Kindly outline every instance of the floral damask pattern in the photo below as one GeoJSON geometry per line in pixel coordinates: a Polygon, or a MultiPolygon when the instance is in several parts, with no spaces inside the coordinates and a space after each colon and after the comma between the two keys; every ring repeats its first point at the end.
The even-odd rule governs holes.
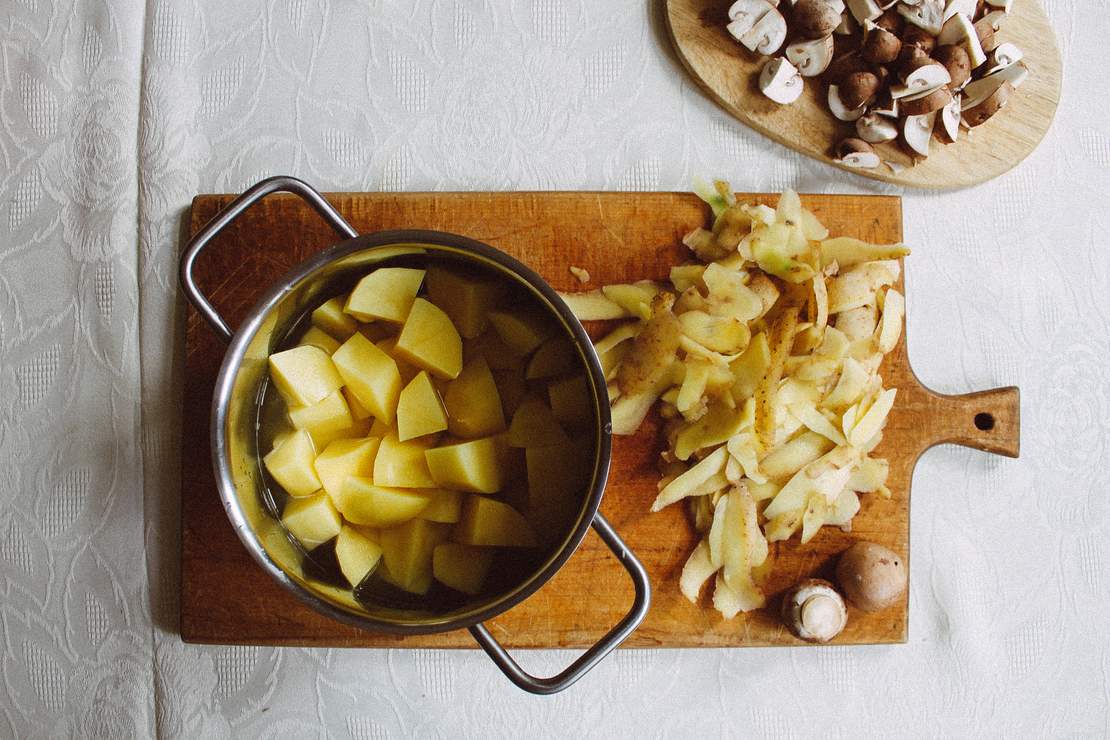
{"type": "MultiPolygon", "coordinates": [[[[910,643],[853,649],[618,652],[567,693],[540,700],[513,689],[480,652],[315,650],[185,645],[176,637],[181,304],[175,263],[189,201],[196,192],[235,192],[272,173],[299,174],[325,190],[576,189],[687,189],[694,175],[718,175],[751,190],[901,192],[832,170],[758,138],[713,105],[685,75],[669,47],[659,3],[568,0],[294,0],[254,4],[190,0],[0,0],[0,737],[337,737],[612,736],[1104,735],[1110,731],[1110,656],[1099,611],[1110,598],[1110,512],[1103,473],[1110,464],[1110,264],[1105,247],[1110,219],[1098,205],[1110,185],[1110,125],[1088,113],[1089,91],[1102,89],[1100,58],[1110,14],[1079,15],[1063,0],[1048,1],[1067,64],[1063,107],[1046,141],[1023,166],[993,182],[958,193],[905,193],[905,231],[916,252],[907,267],[910,351],[920,376],[942,392],[1016,383],[1023,389],[1023,458],[1015,462],[944,447],[921,459],[913,491],[910,643]]],[[[521,655],[534,672],[554,672],[569,659],[560,651],[521,655]]]]}

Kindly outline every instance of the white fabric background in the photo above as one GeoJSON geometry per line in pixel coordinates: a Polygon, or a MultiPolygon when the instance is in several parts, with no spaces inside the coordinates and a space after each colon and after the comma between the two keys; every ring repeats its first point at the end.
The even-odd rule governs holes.
{"type": "MultiPolygon", "coordinates": [[[[1045,143],[1016,171],[972,191],[905,194],[906,236],[916,250],[907,265],[909,346],[919,375],[938,390],[954,392],[1010,384],[1023,387],[1023,457],[1015,462],[954,448],[933,450],[919,463],[913,495],[910,639],[906,646],[783,650],[620,651],[562,696],[535,699],[512,688],[479,652],[309,650],[188,646],[175,635],[181,330],[176,264],[184,213],[196,192],[236,192],[268,174],[292,173],[330,190],[539,189],[687,189],[693,175],[726,176],[740,189],[900,193],[814,163],[759,138],[708,102],[686,77],[669,51],[656,0],[272,0],[266,4],[183,0],[0,0],[0,736],[330,737],[619,736],[1103,736],[1110,733],[1110,663],[1106,609],[1110,599],[1110,432],[1110,132],[1104,71],[1110,2],[1050,0],[1066,68],[1063,106],[1045,143]]],[[[569,659],[563,652],[524,655],[536,671],[552,671],[569,659]]]]}

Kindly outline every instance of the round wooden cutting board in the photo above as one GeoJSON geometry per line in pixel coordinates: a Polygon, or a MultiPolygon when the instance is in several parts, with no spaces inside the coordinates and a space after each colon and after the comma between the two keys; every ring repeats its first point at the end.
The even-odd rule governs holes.
{"type": "Polygon", "coordinates": [[[912,159],[895,143],[875,145],[883,159],[908,167],[897,174],[884,165],[874,170],[848,169],[829,157],[837,141],[854,134],[854,126],[834,119],[824,102],[825,86],[811,79],[799,101],[782,107],[762,95],[757,86],[758,74],[767,57],[751,53],[732,38],[725,29],[730,0],[665,0],[668,26],[679,57],[692,75],[716,102],[742,122],[779,143],[821,161],[873,179],[910,186],[935,189],[965,187],[984,182],[1010,170],[1031,153],[1048,131],[1058,104],[1061,89],[1062,61],[1049,20],[1037,0],[1017,0],[998,37],[1021,48],[1031,75],[1010,99],[1006,108],[950,146],[933,140],[928,158],[911,167],[912,159]]]}

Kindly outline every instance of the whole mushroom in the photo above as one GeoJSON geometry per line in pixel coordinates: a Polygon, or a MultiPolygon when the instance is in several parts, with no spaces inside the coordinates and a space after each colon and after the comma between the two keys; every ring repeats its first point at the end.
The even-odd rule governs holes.
{"type": "Polygon", "coordinates": [[[807,579],[798,583],[785,594],[782,609],[782,619],[792,633],[804,641],[825,643],[833,639],[843,630],[847,622],[847,610],[842,597],[830,582],[820,579],[807,579]]]}
{"type": "Polygon", "coordinates": [[[858,542],[842,554],[836,568],[836,577],[850,603],[866,612],[879,611],[896,603],[906,589],[907,573],[904,560],[896,553],[883,546],[869,542],[858,542]]]}

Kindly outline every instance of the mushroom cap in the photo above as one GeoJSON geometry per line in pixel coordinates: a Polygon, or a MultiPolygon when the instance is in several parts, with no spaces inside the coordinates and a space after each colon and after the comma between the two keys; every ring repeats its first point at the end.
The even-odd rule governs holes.
{"type": "Polygon", "coordinates": [[[1006,104],[1014,88],[1010,82],[1003,82],[994,92],[976,106],[964,111],[962,116],[965,123],[970,127],[976,127],[984,123],[1006,104]]]}
{"type": "Polygon", "coordinates": [[[901,40],[904,45],[915,46],[919,48],[927,54],[931,53],[935,47],[936,43],[935,36],[930,34],[917,26],[907,24],[901,35],[901,40]]]}
{"type": "Polygon", "coordinates": [[[905,23],[903,18],[894,7],[888,9],[878,18],[874,21],[875,25],[896,35],[900,36],[905,27],[905,23]]]}
{"type": "Polygon", "coordinates": [[[822,579],[807,579],[798,583],[785,594],[782,607],[782,619],[792,633],[801,639],[812,642],[827,642],[837,636],[844,628],[847,622],[847,610],[842,597],[831,583],[822,579]]]}
{"type": "Polygon", "coordinates": [[[840,94],[840,87],[834,84],[829,86],[827,99],[829,108],[835,117],[842,121],[855,121],[866,112],[864,107],[848,108],[840,94]]]}
{"type": "Polygon", "coordinates": [[[909,116],[914,116],[926,114],[940,109],[947,105],[952,99],[952,95],[948,87],[940,87],[903,98],[899,102],[901,114],[909,116]]]}
{"type": "Polygon", "coordinates": [[[883,546],[869,542],[857,542],[841,555],[836,570],[837,580],[849,602],[861,610],[869,612],[878,611],[896,603],[906,589],[907,573],[904,560],[896,553],[883,546]]]}
{"type": "Polygon", "coordinates": [[[853,110],[862,107],[879,92],[880,84],[878,77],[871,72],[855,72],[846,77],[840,87],[840,98],[846,107],[853,110]]]}
{"type": "Polygon", "coordinates": [[[918,46],[903,44],[898,62],[898,71],[900,76],[904,79],[916,69],[934,62],[928,54],[918,46]]]}
{"type": "Polygon", "coordinates": [[[863,58],[860,52],[854,50],[847,52],[836,54],[823,76],[830,84],[840,85],[848,75],[856,72],[869,71],[871,67],[863,58]]]}
{"type": "Polygon", "coordinates": [[[808,39],[818,39],[829,35],[841,24],[841,15],[829,0],[797,0],[793,6],[791,30],[808,39]]]}
{"type": "Polygon", "coordinates": [[[951,78],[951,85],[953,89],[959,89],[970,79],[971,73],[970,58],[965,48],[957,44],[941,45],[933,52],[933,58],[945,67],[951,78]]]}
{"type": "Polygon", "coordinates": [[[902,47],[902,42],[895,34],[875,25],[868,32],[862,48],[862,55],[867,61],[878,64],[886,64],[897,59],[902,47]]]}

